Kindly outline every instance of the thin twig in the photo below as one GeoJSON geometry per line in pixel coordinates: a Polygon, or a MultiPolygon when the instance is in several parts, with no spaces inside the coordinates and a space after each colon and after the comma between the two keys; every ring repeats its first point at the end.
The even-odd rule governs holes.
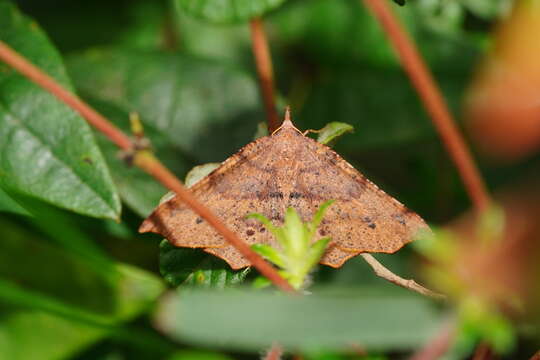
{"type": "Polygon", "coordinates": [[[368,253],[363,253],[359,255],[361,255],[367,263],[371,266],[374,271],[376,275],[404,288],[417,292],[423,295],[431,297],[437,299],[444,299],[447,298],[443,295],[430,290],[420,285],[413,280],[404,279],[395,274],[385,267],[370,254],[368,253]]]}
{"type": "Polygon", "coordinates": [[[275,343],[274,343],[262,359],[263,360],[281,360],[282,354],[283,354],[283,350],[281,346],[279,344],[275,343]]]}
{"type": "MultiPolygon", "coordinates": [[[[148,151],[136,151],[134,155],[134,163],[165,186],[171,190],[195,212],[209,223],[220,234],[243,255],[248,259],[256,269],[278,287],[285,291],[294,292],[294,290],[288,282],[278,274],[276,270],[229,229],[205,206],[198,201],[167,168],[148,151]]],[[[65,89],[52,78],[33,65],[0,40],[0,59],[43,88],[54,95],[78,113],[119,147],[126,151],[135,151],[135,143],[119,129],[75,95],[65,89]]]]}
{"type": "Polygon", "coordinates": [[[455,335],[455,319],[451,319],[451,320],[444,324],[442,328],[438,332],[435,338],[428,342],[428,344],[424,347],[411,356],[410,360],[433,360],[438,359],[447,352],[450,346],[455,335]]]}
{"type": "Polygon", "coordinates": [[[396,17],[385,0],[363,0],[366,6],[370,9],[385,31],[389,39],[399,56],[401,63],[408,75],[410,80],[417,91],[446,149],[456,166],[466,189],[476,210],[480,213],[489,206],[490,199],[483,181],[468,149],[462,137],[456,127],[453,119],[440,91],[417,49],[396,17]]]}
{"type": "Polygon", "coordinates": [[[259,17],[251,19],[250,24],[252,43],[252,49],[254,56],[259,79],[262,97],[266,111],[269,133],[271,133],[279,127],[280,123],[275,103],[273,67],[266,35],[262,21],[259,17]]]}

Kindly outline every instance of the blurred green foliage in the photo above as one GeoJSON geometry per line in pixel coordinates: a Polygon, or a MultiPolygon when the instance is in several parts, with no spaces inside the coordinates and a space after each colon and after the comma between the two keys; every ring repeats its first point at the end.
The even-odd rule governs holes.
{"type": "MultiPolygon", "coordinates": [[[[295,299],[264,293],[231,293],[214,291],[251,282],[255,276],[247,271],[233,272],[221,261],[198,250],[174,248],[156,236],[136,234],[139,225],[167,191],[139,169],[126,167],[114,146],[100,134],[92,134],[82,118],[0,63],[0,359],[207,359],[258,358],[261,345],[267,345],[268,333],[278,336],[291,348],[308,348],[306,359],[351,359],[360,357],[341,347],[343,341],[356,339],[370,351],[366,359],[401,358],[428,339],[453,310],[445,304],[436,309],[430,302],[378,279],[361,259],[352,259],[340,269],[319,268],[311,274],[313,298],[295,299]],[[244,355],[209,352],[217,340],[236,344],[225,351],[249,351],[244,355]],[[169,298],[167,312],[160,298],[167,286],[177,288],[178,297],[169,298]],[[340,296],[319,295],[318,286],[348,289],[340,296]],[[184,292],[187,286],[215,289],[206,293],[184,292]],[[312,339],[319,339],[325,349],[313,349],[312,339]],[[152,313],[159,303],[157,319],[152,313]]],[[[222,161],[254,138],[258,124],[265,121],[252,57],[248,18],[262,15],[270,42],[280,105],[291,104],[293,121],[301,129],[319,129],[331,122],[352,124],[356,132],[344,136],[334,148],[369,178],[430,221],[442,225],[469,206],[464,190],[418,99],[379,26],[359,0],[162,0],[82,1],[0,0],[0,38],[91,104],[122,129],[129,132],[129,112],[138,112],[157,156],[182,179],[194,165],[222,161]]],[[[462,96],[491,39],[491,31],[498,18],[509,12],[511,0],[409,0],[402,6],[388,2],[417,43],[459,121],[462,96]]],[[[506,350],[513,337],[519,340],[511,356],[522,358],[532,355],[534,342],[493,316],[494,328],[469,327],[447,358],[460,359],[470,354],[481,331],[506,350]]],[[[540,158],[535,156],[514,165],[501,166],[480,158],[480,166],[490,187],[496,189],[539,172],[540,158]]],[[[396,254],[377,256],[385,265],[404,277],[419,277],[417,256],[407,247],[396,254]]]]}

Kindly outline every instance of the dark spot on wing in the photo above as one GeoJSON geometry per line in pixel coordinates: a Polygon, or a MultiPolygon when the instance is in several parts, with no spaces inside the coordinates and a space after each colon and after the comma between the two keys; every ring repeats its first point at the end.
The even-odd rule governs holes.
{"type": "Polygon", "coordinates": [[[406,222],[403,216],[399,214],[394,214],[392,217],[402,225],[406,225],[406,222]]]}
{"type": "Polygon", "coordinates": [[[323,229],[319,229],[319,234],[322,236],[324,236],[328,233],[323,229]]]}
{"type": "Polygon", "coordinates": [[[302,197],[302,194],[298,192],[292,192],[291,194],[290,192],[289,198],[292,199],[297,199],[302,197]]]}
{"type": "Polygon", "coordinates": [[[249,229],[246,231],[246,235],[249,236],[251,236],[255,234],[255,231],[253,229],[249,229]]]}
{"type": "Polygon", "coordinates": [[[270,192],[269,195],[270,198],[278,198],[283,199],[283,193],[281,192],[270,192]]]}
{"type": "Polygon", "coordinates": [[[195,224],[199,224],[203,222],[203,219],[199,217],[198,217],[195,222],[197,223],[195,224]]]}
{"type": "Polygon", "coordinates": [[[368,224],[368,227],[372,229],[375,229],[376,228],[376,224],[375,223],[372,223],[368,224]]]}

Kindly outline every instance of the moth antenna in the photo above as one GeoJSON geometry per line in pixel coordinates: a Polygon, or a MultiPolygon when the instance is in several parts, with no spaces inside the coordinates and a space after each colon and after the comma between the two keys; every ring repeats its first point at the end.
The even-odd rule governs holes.
{"type": "Polygon", "coordinates": [[[292,129],[302,134],[302,132],[296,128],[291,120],[291,114],[290,107],[288,104],[285,109],[285,112],[284,119],[280,127],[273,132],[272,135],[283,129],[292,129]]]}

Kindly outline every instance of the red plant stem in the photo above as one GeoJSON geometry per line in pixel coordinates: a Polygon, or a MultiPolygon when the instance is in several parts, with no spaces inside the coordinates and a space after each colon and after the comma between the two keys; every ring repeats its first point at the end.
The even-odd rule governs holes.
{"type": "Polygon", "coordinates": [[[455,323],[453,319],[443,325],[435,337],[424,347],[414,354],[409,360],[432,360],[439,359],[449,348],[455,335],[455,323]]]}
{"type": "Polygon", "coordinates": [[[267,116],[268,130],[271,133],[279,127],[280,123],[275,103],[274,88],[274,83],[273,68],[267,39],[263,24],[261,19],[257,17],[251,20],[250,24],[252,43],[252,49],[254,56],[260,84],[261,92],[267,116]]]}
{"type": "Polygon", "coordinates": [[[536,352],[529,360],[540,360],[540,350],[536,352]]]}
{"type": "Polygon", "coordinates": [[[196,199],[188,189],[184,187],[180,181],[160,162],[151,154],[140,153],[135,159],[135,164],[148,173],[153,176],[165,186],[170,189],[195,212],[208,222],[212,226],[232,245],[251,262],[252,266],[256,267],[259,271],[262,274],[283,290],[289,292],[294,292],[292,286],[282,277],[278,274],[274,268],[255,252],[233,232],[226,227],[210,210],[196,199]]]}
{"type": "MultiPolygon", "coordinates": [[[[152,155],[146,152],[136,152],[134,163],[165,186],[172,191],[194,211],[216,229],[228,242],[239,250],[251,263],[255,267],[275,285],[285,291],[294,292],[292,286],[278,274],[276,270],[254,251],[233,232],[226,227],[207,207],[200,203],[164,165],[152,155]]],[[[135,145],[129,137],[75,95],[65,89],[52,78],[44,73],[0,40],[0,59],[49,92],[53,94],[70,107],[77,112],[99,131],[101,132],[123,150],[131,151],[135,149],[135,145]]]]}
{"type": "Polygon", "coordinates": [[[398,54],[402,65],[407,73],[411,82],[416,89],[439,134],[442,141],[459,172],[461,178],[475,208],[479,212],[484,211],[489,205],[490,199],[483,181],[468,149],[456,126],[451,114],[432,76],[418,51],[403,27],[395,16],[385,0],[363,0],[365,4],[380,23],[398,54]]]}
{"type": "Polygon", "coordinates": [[[98,113],[73,94],[65,89],[49,76],[33,65],[3,42],[0,40],[0,59],[40,86],[56,96],[70,107],[78,112],[94,127],[105,135],[119,147],[124,150],[128,150],[132,148],[132,142],[129,137],[123,133],[98,113]]]}

